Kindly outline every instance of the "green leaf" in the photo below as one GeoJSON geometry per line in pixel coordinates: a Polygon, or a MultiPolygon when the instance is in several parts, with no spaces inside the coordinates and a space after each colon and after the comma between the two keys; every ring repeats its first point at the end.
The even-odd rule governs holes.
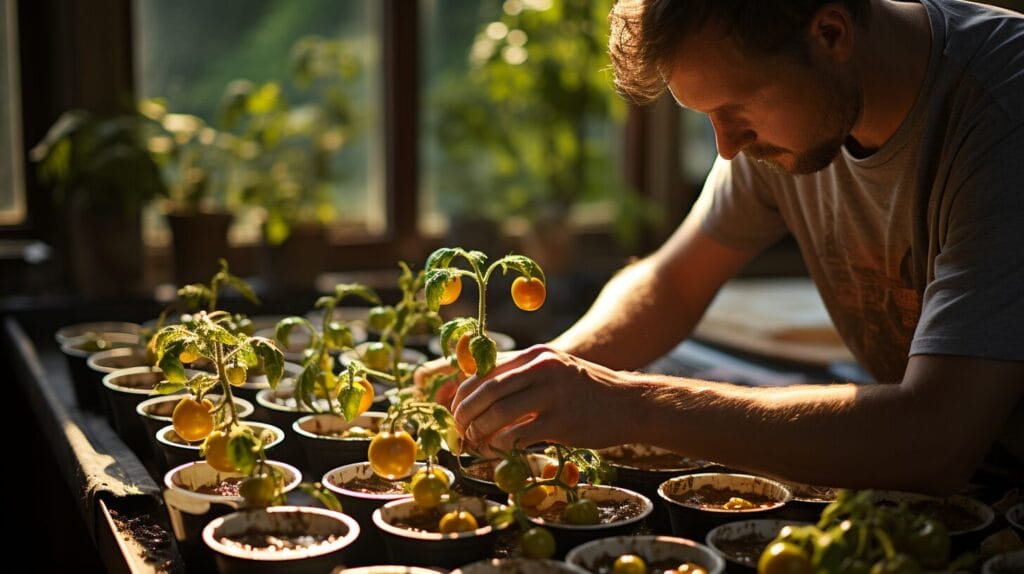
{"type": "Polygon", "coordinates": [[[260,301],[251,287],[247,282],[240,278],[231,274],[227,274],[226,278],[226,282],[240,293],[246,299],[255,305],[261,305],[260,301]]]}
{"type": "Polygon", "coordinates": [[[485,267],[487,260],[487,255],[480,251],[472,250],[474,251],[464,252],[463,256],[474,264],[476,268],[481,269],[485,267]]]}
{"type": "Polygon", "coordinates": [[[185,303],[186,308],[193,309],[205,306],[208,301],[210,301],[213,295],[211,290],[205,285],[201,284],[191,284],[179,288],[177,292],[178,297],[185,303]]]}
{"type": "Polygon", "coordinates": [[[187,328],[181,325],[176,325],[163,328],[158,332],[155,344],[158,362],[171,346],[176,343],[185,342],[178,348],[182,350],[189,344],[194,344],[197,340],[194,334],[190,332],[187,328]]]}
{"type": "Polygon", "coordinates": [[[456,248],[439,248],[432,253],[428,258],[425,265],[424,270],[429,273],[431,270],[449,267],[452,259],[463,250],[456,248]]]}
{"type": "Polygon", "coordinates": [[[545,275],[539,265],[531,259],[525,256],[512,254],[501,258],[495,263],[501,266],[503,273],[507,273],[509,269],[513,269],[528,279],[535,277],[546,283],[545,275]]]}
{"type": "Polygon", "coordinates": [[[346,421],[350,421],[358,415],[359,406],[365,391],[362,385],[355,384],[351,374],[347,374],[347,380],[342,387],[338,396],[338,400],[341,408],[341,414],[346,421]]]}
{"type": "Polygon", "coordinates": [[[173,394],[185,388],[184,383],[165,381],[163,381],[154,386],[153,390],[156,394],[163,395],[168,395],[173,394]]]}
{"type": "Polygon", "coordinates": [[[511,506],[501,505],[502,506],[488,508],[486,516],[487,521],[493,528],[502,528],[514,522],[515,520],[515,507],[511,506]]]}
{"type": "Polygon", "coordinates": [[[314,304],[314,308],[323,308],[329,306],[333,306],[335,303],[335,298],[331,296],[320,296],[314,304]]]}
{"type": "Polygon", "coordinates": [[[300,405],[312,410],[314,410],[314,395],[316,382],[320,369],[317,361],[314,360],[307,363],[301,372],[296,383],[295,396],[300,405]]]}
{"type": "Polygon", "coordinates": [[[354,296],[360,298],[369,303],[374,304],[380,304],[380,299],[373,289],[360,284],[339,284],[335,286],[334,292],[336,300],[340,303],[345,297],[354,296]]]}
{"type": "Polygon", "coordinates": [[[242,341],[222,326],[211,321],[202,321],[196,329],[196,333],[200,339],[208,341],[215,341],[230,346],[238,346],[242,341]]]}
{"type": "Polygon", "coordinates": [[[426,274],[426,286],[425,288],[427,305],[430,310],[435,312],[439,310],[440,306],[440,300],[449,281],[453,279],[458,273],[456,270],[449,268],[431,269],[426,274]]]}
{"type": "Polygon", "coordinates": [[[275,330],[275,339],[279,341],[285,348],[289,347],[289,337],[292,329],[297,325],[303,325],[315,338],[317,333],[316,329],[309,321],[302,317],[294,316],[280,320],[277,324],[275,330]]]}
{"type": "Polygon", "coordinates": [[[443,356],[447,357],[451,355],[453,351],[453,342],[455,342],[465,334],[478,329],[478,321],[474,318],[456,318],[442,325],[440,331],[440,342],[443,356]]]}
{"type": "Polygon", "coordinates": [[[237,353],[235,357],[235,360],[244,364],[248,368],[252,368],[259,365],[259,360],[251,344],[247,343],[240,345],[237,349],[237,353]]]}
{"type": "Polygon", "coordinates": [[[249,427],[241,426],[232,430],[228,445],[228,457],[232,464],[243,474],[250,474],[255,467],[259,460],[258,455],[260,448],[258,439],[249,427]]]}
{"type": "Polygon", "coordinates": [[[454,425],[444,430],[444,440],[448,449],[453,455],[458,456],[462,453],[462,447],[463,443],[462,438],[455,426],[454,425]]]}
{"type": "Polygon", "coordinates": [[[163,372],[167,380],[172,383],[178,383],[183,384],[187,382],[187,378],[182,364],[179,358],[179,354],[184,351],[187,345],[186,340],[180,339],[167,344],[164,348],[164,352],[158,362],[158,366],[163,372]]]}
{"type": "Polygon", "coordinates": [[[425,454],[428,459],[434,458],[441,449],[442,441],[440,433],[435,428],[429,427],[424,428],[420,428],[417,438],[417,441],[421,451],[425,454]]]}
{"type": "Polygon", "coordinates": [[[320,503],[329,510],[337,512],[343,512],[343,508],[341,502],[333,493],[326,489],[319,483],[312,484],[308,483],[300,483],[299,488],[320,503]]]}
{"type": "Polygon", "coordinates": [[[470,341],[470,351],[476,362],[477,368],[477,377],[483,376],[490,372],[496,365],[496,360],[497,350],[495,342],[489,337],[485,335],[476,335],[470,341]]]}
{"type": "Polygon", "coordinates": [[[283,374],[284,368],[284,359],[283,354],[274,342],[264,337],[252,337],[250,341],[256,354],[262,361],[264,366],[264,370],[271,388],[276,388],[283,374]]]}

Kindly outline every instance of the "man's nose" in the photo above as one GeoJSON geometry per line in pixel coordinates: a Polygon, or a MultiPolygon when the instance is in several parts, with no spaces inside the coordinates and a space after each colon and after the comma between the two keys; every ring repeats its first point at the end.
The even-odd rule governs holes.
{"type": "Polygon", "coordinates": [[[716,140],[716,144],[719,155],[724,159],[731,160],[741,151],[756,140],[756,133],[752,130],[747,129],[737,130],[733,130],[713,123],[716,140]]]}

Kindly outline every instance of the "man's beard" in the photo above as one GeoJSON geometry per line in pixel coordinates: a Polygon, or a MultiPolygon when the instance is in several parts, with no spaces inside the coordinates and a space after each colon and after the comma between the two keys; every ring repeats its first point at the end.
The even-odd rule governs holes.
{"type": "Polygon", "coordinates": [[[819,137],[820,142],[809,149],[799,153],[767,144],[752,144],[743,150],[750,158],[763,164],[778,172],[796,175],[813,173],[828,167],[837,157],[860,115],[862,104],[861,94],[851,87],[844,92],[836,77],[830,80],[823,83],[826,116],[820,124],[819,137]],[[773,159],[781,155],[788,155],[793,158],[790,166],[784,166],[773,159]]]}

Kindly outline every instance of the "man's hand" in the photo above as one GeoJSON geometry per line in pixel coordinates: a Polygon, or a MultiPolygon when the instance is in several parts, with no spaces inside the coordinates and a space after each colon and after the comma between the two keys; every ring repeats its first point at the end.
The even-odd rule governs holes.
{"type": "Polygon", "coordinates": [[[416,370],[414,376],[414,385],[421,390],[425,390],[430,379],[435,375],[449,375],[459,373],[456,377],[443,384],[436,392],[434,399],[437,403],[449,408],[459,383],[463,378],[456,368],[451,365],[450,358],[438,358],[425,363],[416,370]]]}
{"type": "Polygon", "coordinates": [[[452,411],[465,437],[471,442],[499,449],[507,449],[513,446],[523,447],[543,441],[555,441],[576,446],[600,447],[621,443],[623,425],[634,424],[625,417],[614,417],[614,413],[626,396],[623,385],[626,375],[543,345],[538,345],[510,356],[484,377],[469,377],[459,387],[452,404],[452,411]]]}

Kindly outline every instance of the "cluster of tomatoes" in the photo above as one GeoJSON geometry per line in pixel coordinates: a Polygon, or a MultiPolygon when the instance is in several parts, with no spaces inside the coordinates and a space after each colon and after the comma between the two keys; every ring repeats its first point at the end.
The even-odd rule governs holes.
{"type": "MultiPolygon", "coordinates": [[[[649,570],[647,563],[642,557],[634,554],[625,554],[617,558],[613,564],[613,574],[647,574],[649,570]]],[[[664,574],[707,574],[707,570],[698,564],[690,562],[683,562],[673,569],[665,570],[658,570],[664,574]]]]}

